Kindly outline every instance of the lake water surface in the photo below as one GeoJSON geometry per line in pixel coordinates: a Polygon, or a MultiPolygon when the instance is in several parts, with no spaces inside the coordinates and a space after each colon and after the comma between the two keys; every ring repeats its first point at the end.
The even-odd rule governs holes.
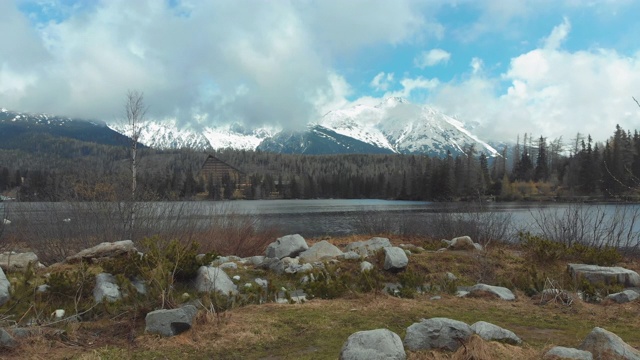
{"type": "MultiPolygon", "coordinates": [[[[179,217],[184,221],[196,219],[204,223],[212,217],[223,217],[231,214],[255,217],[262,228],[275,228],[284,234],[298,233],[306,237],[347,235],[358,233],[374,233],[386,229],[402,233],[428,233],[434,219],[442,219],[443,213],[452,216],[489,215],[499,219],[507,218],[511,222],[508,236],[512,237],[520,230],[530,230],[537,233],[536,222],[557,220],[556,226],[562,227],[562,218],[571,209],[577,208],[575,204],[539,203],[485,203],[480,206],[463,202],[454,203],[355,199],[324,199],[320,200],[270,200],[215,202],[161,202],[140,204],[146,211],[139,211],[139,221],[145,221],[143,217],[169,219],[179,217]]],[[[116,216],[118,206],[114,203],[24,203],[6,202],[0,204],[0,216],[30,226],[37,226],[46,222],[60,222],[77,223],[76,218],[90,215],[94,218],[116,216]]],[[[581,225],[588,229],[594,226],[588,222],[602,221],[599,216],[608,221],[620,217],[624,221],[617,226],[633,235],[640,233],[640,218],[640,204],[612,204],[593,205],[580,205],[580,211],[597,210],[598,216],[584,217],[586,223],[581,225]]]]}

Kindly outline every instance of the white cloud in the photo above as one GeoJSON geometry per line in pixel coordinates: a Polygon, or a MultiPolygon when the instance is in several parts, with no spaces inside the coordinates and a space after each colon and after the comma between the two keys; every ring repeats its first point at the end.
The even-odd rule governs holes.
{"type": "Polygon", "coordinates": [[[474,74],[478,74],[482,69],[484,64],[482,60],[483,59],[481,59],[477,57],[473,57],[470,63],[470,65],[472,69],[472,73],[474,74]]]}
{"type": "Polygon", "coordinates": [[[567,37],[571,29],[571,25],[568,18],[564,17],[562,24],[558,25],[559,26],[554,27],[551,33],[544,41],[544,48],[551,49],[558,49],[562,44],[567,37]]]}
{"type": "Polygon", "coordinates": [[[386,91],[393,82],[394,78],[394,74],[390,73],[380,72],[374,77],[370,83],[370,86],[374,88],[377,91],[386,91]]]}
{"type": "Polygon", "coordinates": [[[444,50],[440,49],[433,49],[428,51],[424,51],[417,56],[414,60],[414,65],[419,68],[423,69],[423,68],[436,65],[440,63],[447,63],[451,57],[450,53],[444,50]]]}
{"type": "Polygon", "coordinates": [[[423,4],[410,0],[388,1],[374,0],[300,2],[270,1],[177,1],[173,8],[166,1],[144,0],[137,1],[119,0],[102,1],[86,7],[47,7],[58,15],[55,21],[41,21],[42,14],[24,15],[18,11],[16,3],[32,0],[0,1],[0,32],[13,34],[4,43],[0,60],[0,103],[5,107],[21,111],[46,112],[77,117],[110,119],[120,115],[125,93],[131,89],[143,91],[153,117],[177,116],[179,120],[190,121],[196,114],[207,113],[209,121],[241,121],[252,124],[277,123],[286,126],[315,120],[325,104],[344,96],[345,80],[341,86],[333,64],[337,59],[353,56],[367,47],[385,44],[397,45],[414,42],[426,36],[436,36],[440,25],[430,18],[423,4]],[[37,31],[29,22],[37,21],[37,31]]]}
{"type": "Polygon", "coordinates": [[[559,47],[568,34],[570,23],[566,20],[554,29],[541,47],[512,58],[508,69],[498,78],[490,78],[483,72],[473,72],[461,81],[443,84],[434,90],[432,100],[443,110],[468,122],[479,124],[474,130],[480,137],[496,140],[515,139],[517,134],[527,133],[553,138],[563,136],[567,140],[576,133],[591,134],[594,139],[602,141],[610,136],[617,123],[627,129],[637,128],[640,110],[630,97],[637,94],[640,81],[640,52],[632,56],[625,56],[613,50],[603,49],[569,52],[559,47]],[[506,82],[506,90],[501,89],[506,82]]]}
{"type": "Polygon", "coordinates": [[[389,92],[385,93],[384,97],[399,97],[409,99],[412,97],[412,93],[422,90],[432,90],[438,87],[440,83],[438,79],[428,79],[421,76],[416,77],[418,78],[403,78],[400,82],[402,89],[397,91],[389,92]]]}

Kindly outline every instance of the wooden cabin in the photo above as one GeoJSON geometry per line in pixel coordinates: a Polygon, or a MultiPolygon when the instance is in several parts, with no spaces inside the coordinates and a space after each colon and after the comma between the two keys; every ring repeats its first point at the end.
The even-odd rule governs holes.
{"type": "Polygon", "coordinates": [[[238,186],[244,186],[247,182],[247,177],[245,173],[234,167],[226,163],[212,155],[209,155],[203,165],[199,175],[205,179],[212,179],[214,183],[220,184],[223,183],[223,179],[228,176],[229,179],[238,186]]]}

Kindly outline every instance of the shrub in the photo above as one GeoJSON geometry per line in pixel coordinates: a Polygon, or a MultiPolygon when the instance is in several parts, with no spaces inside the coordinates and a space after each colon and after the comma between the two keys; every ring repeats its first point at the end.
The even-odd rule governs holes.
{"type": "Polygon", "coordinates": [[[106,260],[100,265],[106,272],[123,275],[120,286],[127,287],[127,281],[136,278],[144,280],[148,286],[149,298],[159,298],[161,307],[177,305],[176,288],[176,283],[188,281],[194,279],[200,266],[210,264],[218,255],[212,252],[198,256],[199,243],[191,242],[184,244],[177,240],[166,240],[156,236],[145,238],[141,243],[141,248],[145,250],[145,254],[141,256],[136,254],[106,260]]]}
{"type": "Polygon", "coordinates": [[[414,298],[418,291],[422,291],[425,281],[425,275],[415,272],[411,270],[406,270],[398,275],[398,280],[401,286],[399,291],[398,296],[404,298],[414,298]]]}
{"type": "Polygon", "coordinates": [[[303,288],[306,293],[310,296],[325,299],[334,299],[342,296],[349,291],[349,278],[345,273],[341,273],[338,268],[331,266],[326,266],[328,267],[315,275],[314,276],[315,280],[306,283],[303,288]]]}
{"type": "Polygon", "coordinates": [[[601,248],[597,248],[578,244],[574,244],[568,251],[581,262],[589,264],[604,266],[610,266],[614,265],[622,260],[622,257],[616,248],[606,246],[601,248]]]}
{"type": "Polygon", "coordinates": [[[556,261],[567,255],[567,246],[563,244],[526,232],[520,232],[518,235],[523,248],[531,259],[538,263],[547,263],[556,261]]]}

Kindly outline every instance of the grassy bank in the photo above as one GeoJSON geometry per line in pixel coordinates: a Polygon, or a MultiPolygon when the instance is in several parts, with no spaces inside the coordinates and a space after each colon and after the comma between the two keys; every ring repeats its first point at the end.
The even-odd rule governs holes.
{"type": "MultiPolygon", "coordinates": [[[[624,304],[582,302],[574,294],[582,286],[572,282],[566,272],[566,264],[584,255],[563,250],[564,254],[541,252],[539,247],[514,246],[495,243],[483,252],[459,251],[436,252],[440,241],[418,237],[392,237],[393,245],[410,244],[425,250],[413,249],[406,272],[396,274],[378,271],[373,286],[354,286],[361,279],[358,267],[359,261],[343,261],[329,268],[331,274],[340,274],[331,289],[302,304],[265,304],[233,305],[225,311],[201,311],[192,330],[172,338],[162,338],[144,333],[144,309],[131,303],[118,303],[91,309],[90,321],[57,323],[46,320],[31,337],[21,340],[19,348],[1,354],[2,358],[60,359],[65,358],[92,359],[335,359],[348,336],[357,331],[379,328],[388,328],[403,337],[408,326],[424,318],[445,317],[466,322],[487,321],[515,332],[526,343],[521,347],[478,341],[467,344],[469,349],[485,356],[477,358],[538,359],[546,348],[556,344],[575,348],[596,325],[615,333],[632,346],[639,347],[637,315],[640,311],[640,301],[624,304]],[[493,298],[459,298],[453,295],[453,289],[441,281],[448,271],[456,276],[455,285],[469,285],[481,282],[509,287],[517,294],[517,300],[512,302],[500,301],[493,298]],[[534,295],[547,286],[549,280],[572,293],[576,300],[570,305],[554,302],[544,302],[534,295]],[[402,297],[391,296],[380,289],[387,282],[398,282],[402,284],[427,283],[433,285],[423,293],[413,291],[400,293],[402,297]],[[347,286],[335,285],[344,282],[347,286]]],[[[267,278],[274,287],[301,288],[299,275],[276,275],[265,270],[241,266],[227,271],[230,276],[240,275],[239,287],[257,277],[267,278]]],[[[432,359],[465,358],[461,355],[432,351],[408,354],[410,359],[432,359]]],[[[327,238],[330,242],[342,248],[348,243],[369,238],[365,236],[351,236],[343,238],[327,238]]],[[[640,271],[640,263],[635,258],[620,258],[616,264],[636,271],[640,271]]],[[[2,308],[3,319],[24,322],[29,318],[27,314],[11,314],[12,309],[2,308]]],[[[52,268],[37,271],[36,279],[42,279],[52,268]]],[[[88,271],[94,273],[102,270],[99,264],[93,264],[88,271]]],[[[381,269],[380,256],[368,259],[381,269]]],[[[617,289],[604,287],[598,290],[603,295],[617,289]]],[[[66,264],[60,271],[71,271],[66,264]]],[[[309,244],[321,239],[308,239],[309,244]]]]}

